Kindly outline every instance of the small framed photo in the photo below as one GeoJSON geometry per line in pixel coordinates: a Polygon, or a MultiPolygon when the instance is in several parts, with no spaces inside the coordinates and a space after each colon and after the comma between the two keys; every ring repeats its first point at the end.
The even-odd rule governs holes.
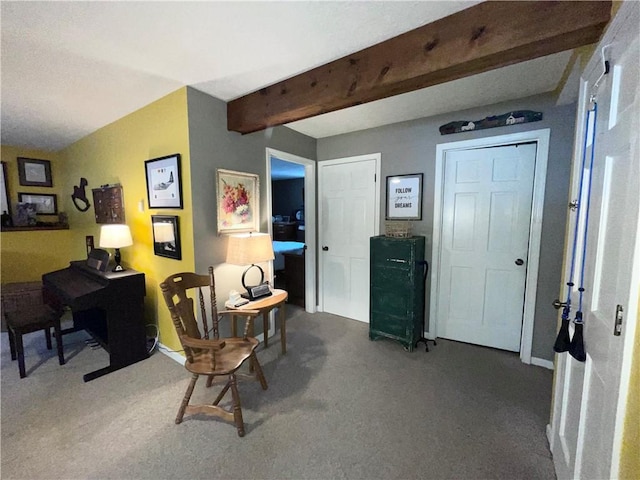
{"type": "Polygon", "coordinates": [[[217,174],[217,224],[218,234],[229,234],[245,232],[255,232],[259,230],[259,176],[254,174],[218,169],[217,174]]]}
{"type": "Polygon", "coordinates": [[[179,216],[157,215],[151,216],[152,224],[154,251],[155,255],[181,260],[181,248],[179,226],[179,216]]]}
{"type": "Polygon", "coordinates": [[[180,170],[180,154],[173,154],[167,156],[145,161],[146,176],[148,200],[149,208],[170,208],[183,209],[180,170]]]}
{"type": "MultiPolygon", "coordinates": [[[[11,212],[7,180],[6,162],[2,161],[1,163],[0,176],[0,190],[1,188],[0,197],[0,211],[3,215],[6,211],[6,213],[11,216],[11,212]]],[[[2,227],[10,225],[5,225],[3,221],[2,227]]]]}
{"type": "Polygon", "coordinates": [[[39,194],[18,192],[18,201],[21,203],[27,203],[36,205],[36,215],[58,215],[57,202],[57,195],[53,194],[39,194]]]}
{"type": "Polygon", "coordinates": [[[50,160],[42,160],[19,157],[17,158],[18,164],[19,180],[20,186],[30,186],[53,187],[50,160]]]}
{"type": "Polygon", "coordinates": [[[387,198],[386,211],[386,220],[422,220],[422,193],[423,173],[417,174],[387,176],[386,193],[387,198]]]}

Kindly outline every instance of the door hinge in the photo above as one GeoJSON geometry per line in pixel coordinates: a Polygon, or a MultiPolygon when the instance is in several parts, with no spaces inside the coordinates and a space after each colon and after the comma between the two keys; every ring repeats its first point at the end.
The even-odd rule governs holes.
{"type": "Polygon", "coordinates": [[[619,336],[621,335],[623,319],[623,309],[622,305],[617,305],[616,310],[615,318],[613,335],[615,336],[619,336]]]}
{"type": "Polygon", "coordinates": [[[377,175],[378,174],[374,173],[374,183],[378,182],[377,181],[377,175]]]}

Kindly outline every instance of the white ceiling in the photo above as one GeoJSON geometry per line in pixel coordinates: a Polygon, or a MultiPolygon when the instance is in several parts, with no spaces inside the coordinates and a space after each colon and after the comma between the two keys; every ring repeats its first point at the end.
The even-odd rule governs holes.
{"type": "MultiPolygon", "coordinates": [[[[194,2],[1,2],[1,144],[55,151],[187,84],[226,102],[478,3],[474,1],[358,1],[336,2],[315,1],[279,2],[208,1],[194,2]]],[[[291,128],[317,138],[518,98],[556,89],[571,52],[558,54],[414,92],[289,124],[291,128]]]]}

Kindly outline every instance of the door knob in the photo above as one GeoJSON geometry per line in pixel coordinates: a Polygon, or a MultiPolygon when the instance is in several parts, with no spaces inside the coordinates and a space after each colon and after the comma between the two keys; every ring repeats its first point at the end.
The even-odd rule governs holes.
{"type": "Polygon", "coordinates": [[[328,251],[329,249],[329,247],[327,246],[323,246],[322,249],[324,251],[328,251]]]}
{"type": "Polygon", "coordinates": [[[555,299],[552,304],[553,307],[557,310],[558,310],[561,308],[566,306],[567,304],[566,302],[562,302],[558,299],[555,299]]]}
{"type": "Polygon", "coordinates": [[[524,263],[525,262],[521,259],[519,258],[515,260],[515,264],[519,266],[522,266],[524,263]]]}

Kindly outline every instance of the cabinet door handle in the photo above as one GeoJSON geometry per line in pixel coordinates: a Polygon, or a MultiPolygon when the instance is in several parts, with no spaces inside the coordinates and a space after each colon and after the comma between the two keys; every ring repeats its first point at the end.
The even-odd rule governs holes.
{"type": "Polygon", "coordinates": [[[517,266],[521,266],[525,263],[524,262],[522,259],[518,258],[519,259],[516,259],[515,263],[517,266]]]}
{"type": "Polygon", "coordinates": [[[327,246],[323,246],[322,249],[324,251],[328,251],[329,249],[329,247],[327,246]]]}

